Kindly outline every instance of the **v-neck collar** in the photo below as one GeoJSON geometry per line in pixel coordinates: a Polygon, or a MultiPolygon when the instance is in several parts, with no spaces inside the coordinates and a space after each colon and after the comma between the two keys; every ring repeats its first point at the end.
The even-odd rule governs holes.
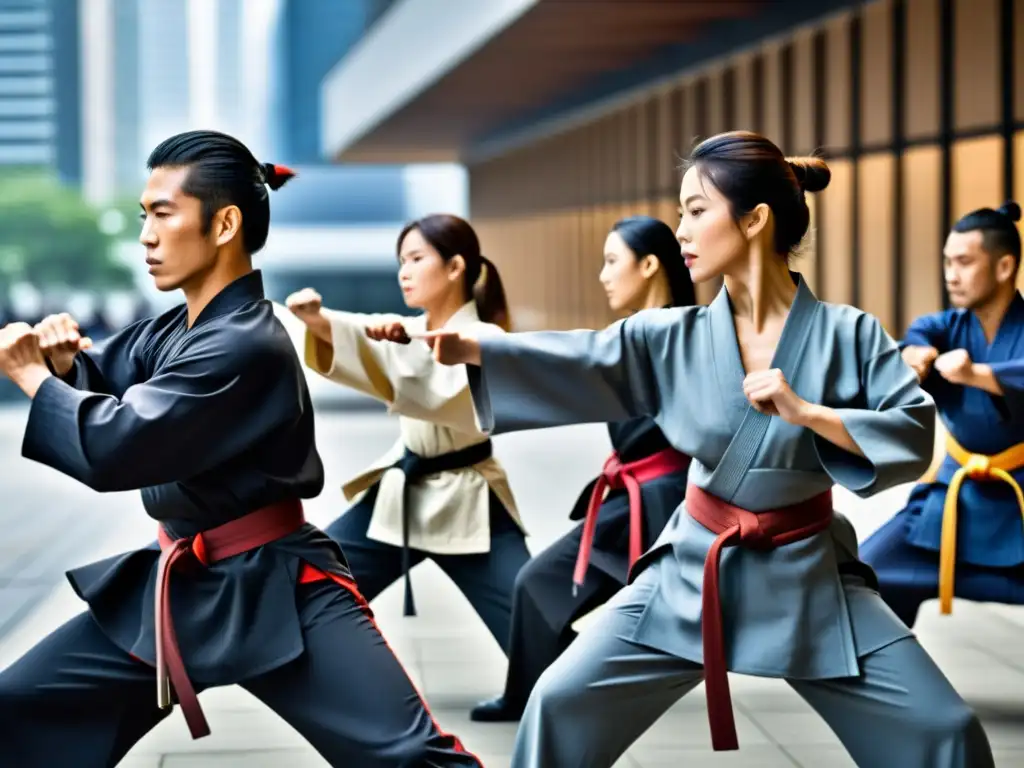
{"type": "Polygon", "coordinates": [[[995,362],[1002,361],[1000,355],[1009,351],[1012,347],[1020,328],[1024,327],[1024,298],[1018,290],[1008,307],[990,344],[987,339],[980,321],[973,311],[969,311],[970,332],[980,339],[985,356],[985,360],[976,360],[976,362],[995,362]]]}
{"type": "Polygon", "coordinates": [[[265,297],[261,271],[254,270],[231,282],[210,300],[197,317],[191,327],[193,329],[212,319],[232,312],[247,304],[255,302],[265,297]]]}
{"type": "MultiPolygon", "coordinates": [[[[744,368],[727,288],[723,286],[709,307],[716,371],[721,389],[736,406],[744,409],[750,405],[742,391],[742,382],[747,374],[744,368]]],[[[820,303],[799,273],[790,272],[797,289],[769,367],[781,369],[788,379],[792,377],[794,369],[803,347],[804,332],[820,303]]]]}

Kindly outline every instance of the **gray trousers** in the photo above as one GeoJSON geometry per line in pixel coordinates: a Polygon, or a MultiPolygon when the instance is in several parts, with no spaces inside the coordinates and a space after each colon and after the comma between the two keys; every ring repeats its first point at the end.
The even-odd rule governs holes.
{"type": "MultiPolygon", "coordinates": [[[[540,679],[529,700],[516,739],[511,768],[609,768],[663,713],[704,679],[701,665],[622,639],[631,634],[645,607],[632,585],[619,592],[600,617],[577,638],[540,679]]],[[[914,637],[905,638],[861,658],[862,675],[854,678],[787,681],[827,722],[861,768],[994,768],[994,757],[981,724],[914,637]]]]}

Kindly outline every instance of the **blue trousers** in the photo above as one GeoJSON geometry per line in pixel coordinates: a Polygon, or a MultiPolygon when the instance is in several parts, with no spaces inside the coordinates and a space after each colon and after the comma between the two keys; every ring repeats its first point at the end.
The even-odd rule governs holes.
{"type": "MultiPolygon", "coordinates": [[[[900,512],[868,538],[859,548],[860,558],[874,569],[878,579],[880,595],[906,625],[913,628],[921,603],[938,596],[938,577],[939,555],[937,551],[920,548],[906,542],[907,512],[900,512]]],[[[956,597],[973,601],[1024,605],[1024,565],[1007,568],[980,566],[959,561],[956,566],[954,592],[956,597]]]]}

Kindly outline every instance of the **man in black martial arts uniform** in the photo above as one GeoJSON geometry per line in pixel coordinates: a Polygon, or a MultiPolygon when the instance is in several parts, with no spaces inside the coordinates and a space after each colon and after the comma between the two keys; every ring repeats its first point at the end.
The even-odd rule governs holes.
{"type": "Polygon", "coordinates": [[[155,149],[148,160],[151,174],[142,198],[142,242],[158,289],[182,289],[186,304],[130,326],[95,348],[83,342],[68,315],[47,318],[34,329],[19,322],[0,329],[0,369],[32,398],[22,453],[100,491],[140,489],[146,512],[158,522],[159,541],[151,546],[69,571],[69,580],[90,609],[60,627],[0,675],[0,762],[7,767],[114,766],[137,741],[167,715],[174,695],[196,739],[209,732],[194,691],[237,682],[283,716],[334,766],[480,766],[455,737],[442,733],[380,634],[336,544],[304,519],[301,501],[322,491],[324,471],[314,443],[314,417],[303,373],[292,343],[264,297],[261,277],[250,258],[264,246],[269,226],[268,186],[275,190],[293,174],[283,167],[259,163],[242,143],[220,133],[198,131],[172,137],[155,149]]]}

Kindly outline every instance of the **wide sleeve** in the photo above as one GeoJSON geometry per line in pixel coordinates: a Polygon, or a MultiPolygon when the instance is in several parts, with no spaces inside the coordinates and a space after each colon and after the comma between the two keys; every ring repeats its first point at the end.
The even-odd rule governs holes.
{"type": "Polygon", "coordinates": [[[1003,391],[1003,396],[991,395],[993,401],[997,406],[1002,404],[1009,413],[1010,418],[1015,419],[1024,418],[1024,357],[1006,361],[989,363],[993,375],[1003,391]]]}
{"type": "Polygon", "coordinates": [[[151,321],[143,320],[129,326],[76,355],[71,369],[61,378],[66,383],[79,390],[112,395],[119,397],[131,386],[145,378],[144,341],[148,336],[147,329],[151,321]]]}
{"type": "Polygon", "coordinates": [[[642,319],[634,316],[601,330],[548,331],[510,334],[480,339],[481,366],[467,366],[478,424],[483,431],[493,434],[576,424],[619,421],[638,416],[655,417],[660,407],[656,381],[642,319]]]}
{"type": "Polygon", "coordinates": [[[132,490],[191,478],[240,457],[282,425],[296,418],[301,408],[300,390],[301,374],[294,358],[275,349],[260,349],[233,334],[223,334],[209,344],[197,339],[148,381],[129,386],[121,397],[77,390],[54,376],[45,381],[33,399],[22,447],[23,456],[51,467],[98,491],[132,490]]]}
{"type": "MultiPolygon", "coordinates": [[[[304,360],[311,369],[333,381],[385,402],[390,412],[471,433],[477,433],[465,366],[444,366],[435,360],[430,346],[424,341],[415,339],[406,345],[369,339],[364,332],[368,325],[410,319],[395,315],[369,315],[327,310],[326,315],[330,321],[332,342],[328,345],[307,330],[305,336],[304,360]]],[[[481,323],[468,330],[483,336],[503,333],[499,327],[481,323]]]]}
{"type": "Polygon", "coordinates": [[[950,343],[951,311],[945,311],[928,314],[918,317],[911,323],[899,345],[900,349],[910,346],[934,347],[940,354],[950,350],[950,343]]]}
{"type": "Polygon", "coordinates": [[[818,435],[814,436],[816,449],[823,467],[835,482],[864,498],[902,483],[915,481],[927,470],[932,460],[935,435],[936,411],[933,399],[919,386],[916,374],[902,359],[899,348],[874,317],[862,313],[855,328],[856,369],[847,375],[859,376],[860,394],[856,407],[841,407],[836,410],[848,432],[864,454],[864,458],[847,451],[818,435]]]}

